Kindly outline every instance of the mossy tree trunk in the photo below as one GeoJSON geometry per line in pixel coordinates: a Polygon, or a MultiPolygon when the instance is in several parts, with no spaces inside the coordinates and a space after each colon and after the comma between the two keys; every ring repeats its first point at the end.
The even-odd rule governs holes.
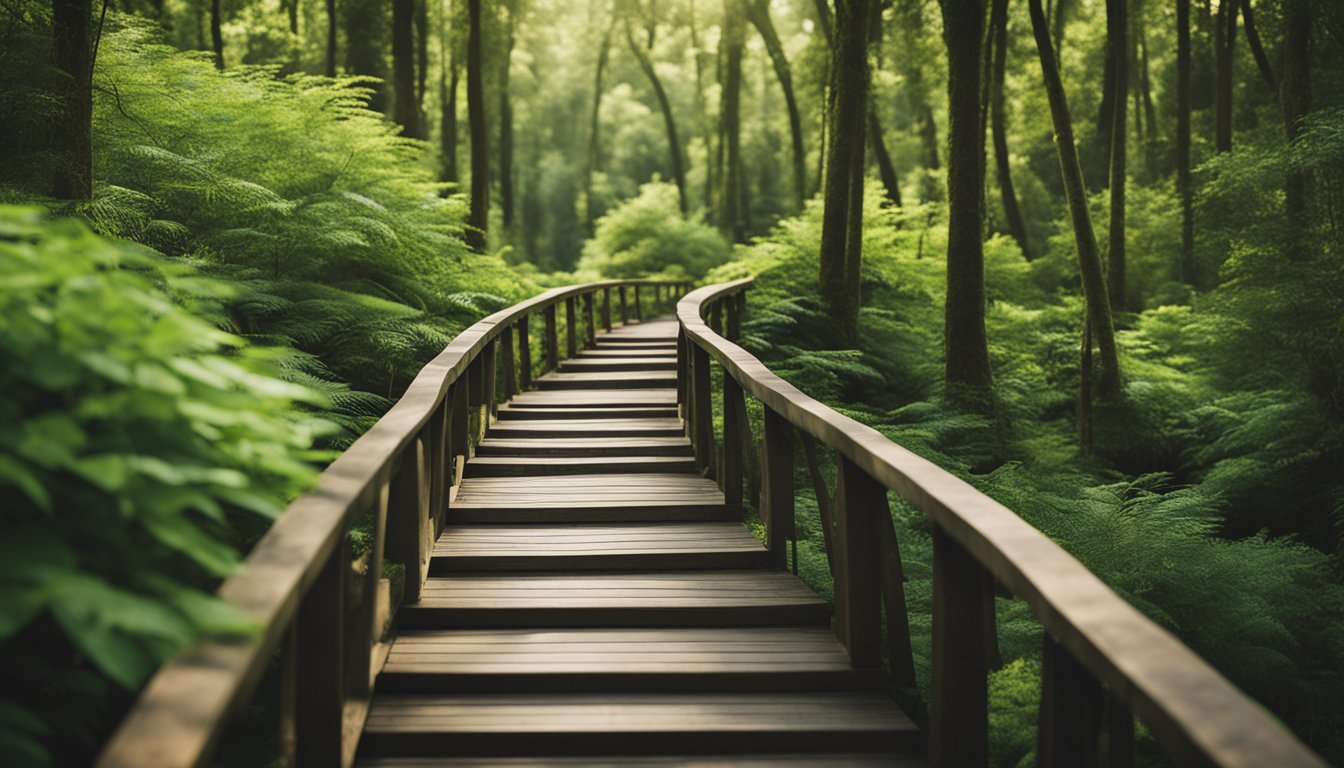
{"type": "Polygon", "coordinates": [[[89,200],[92,192],[92,102],[91,83],[92,69],[91,32],[92,0],[52,0],[53,63],[55,71],[54,94],[60,103],[53,131],[53,147],[55,158],[52,189],[54,197],[65,200],[89,200]]]}
{"type": "Polygon", "coordinates": [[[982,106],[984,0],[943,0],[942,7],[948,66],[948,145],[947,160],[948,216],[947,285],[945,312],[945,379],[950,397],[969,402],[983,401],[992,387],[985,326],[986,298],[983,249],[985,148],[982,106]]]}
{"type": "Polygon", "coordinates": [[[1121,372],[1106,281],[1088,206],[1087,194],[1078,157],[1067,100],[1050,40],[1050,32],[1039,0],[1028,0],[1034,34],[1038,48],[1044,83],[1050,106],[1063,183],[1075,237],[1075,243],[1086,301],[1090,333],[1097,345],[1100,359],[1100,369],[1097,385],[1098,395],[1104,400],[1115,400],[1121,396],[1121,372]]]}
{"type": "Polygon", "coordinates": [[[483,83],[482,18],[481,0],[468,0],[467,85],[468,115],[471,146],[470,161],[471,169],[470,204],[465,241],[470,248],[481,253],[486,251],[490,200],[490,177],[489,142],[485,108],[485,97],[483,83]]]}

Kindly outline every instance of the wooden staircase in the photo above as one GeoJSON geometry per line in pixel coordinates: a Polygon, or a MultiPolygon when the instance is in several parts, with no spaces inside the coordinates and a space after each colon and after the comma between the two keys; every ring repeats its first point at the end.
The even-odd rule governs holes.
{"type": "Polygon", "coordinates": [[[401,766],[916,766],[924,763],[921,733],[889,698],[879,669],[855,669],[830,629],[831,607],[791,574],[770,568],[767,550],[746,529],[714,481],[698,475],[676,406],[676,322],[659,320],[617,328],[504,405],[470,462],[435,549],[420,600],[399,610],[399,632],[378,681],[359,749],[359,765],[374,768],[401,766]]]}

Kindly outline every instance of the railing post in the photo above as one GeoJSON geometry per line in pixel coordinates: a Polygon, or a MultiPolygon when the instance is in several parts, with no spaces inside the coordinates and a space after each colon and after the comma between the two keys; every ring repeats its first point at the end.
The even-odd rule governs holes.
{"type": "Polygon", "coordinates": [[[1132,768],[1135,764],[1135,736],[1134,717],[1124,703],[1113,693],[1109,693],[1106,702],[1108,737],[1108,768],[1132,768]]]}
{"type": "Polygon", "coordinates": [[[346,654],[352,657],[352,692],[359,696],[367,696],[372,690],[374,681],[373,666],[373,650],[382,639],[383,621],[378,609],[378,598],[387,541],[390,493],[390,481],[384,480],[381,484],[375,511],[374,540],[369,552],[362,588],[363,600],[361,614],[346,654]]]}
{"type": "Polygon", "coordinates": [[[497,382],[498,338],[487,343],[481,354],[483,358],[483,375],[484,379],[482,395],[484,399],[483,431],[488,428],[497,411],[498,397],[498,386],[497,382]]]}
{"type": "Polygon", "coordinates": [[[425,472],[425,440],[418,437],[404,449],[391,481],[387,529],[387,557],[405,566],[404,602],[413,603],[419,600],[422,586],[428,574],[429,549],[425,529],[429,505],[425,472]]]}
{"type": "Polygon", "coordinates": [[[904,589],[905,580],[899,545],[886,496],[886,489],[882,486],[880,502],[875,504],[874,511],[879,515],[878,524],[881,529],[880,547],[881,553],[883,607],[886,618],[887,646],[891,683],[898,687],[912,688],[917,685],[909,626],[909,618],[904,589]]]}
{"type": "Polygon", "coordinates": [[[724,369],[723,374],[723,429],[724,441],[722,459],[722,482],[726,505],[739,507],[742,503],[742,468],[744,452],[746,427],[744,394],[741,385],[724,369]]]}
{"type": "Polygon", "coordinates": [[[610,332],[613,327],[612,323],[611,300],[611,288],[608,286],[603,288],[603,296],[601,313],[602,325],[606,332],[610,332]]]}
{"type": "Polygon", "coordinates": [[[880,638],[880,530],[876,507],[880,504],[885,507],[886,490],[845,456],[838,456],[837,468],[835,513],[836,523],[836,544],[835,595],[837,622],[841,639],[849,652],[852,665],[857,668],[880,667],[880,638]]]}
{"type": "Polygon", "coordinates": [[[450,391],[451,409],[449,426],[450,438],[450,454],[453,458],[452,483],[455,487],[462,474],[464,462],[470,457],[471,447],[469,435],[469,416],[467,372],[464,372],[453,385],[450,391]]]}
{"type": "Polygon", "coordinates": [[[502,335],[502,345],[503,358],[502,363],[505,386],[504,397],[506,401],[512,398],[517,392],[514,340],[515,333],[514,328],[511,324],[505,328],[502,335]]]}
{"type": "Polygon", "coordinates": [[[722,300],[718,300],[711,304],[708,324],[715,333],[721,335],[723,334],[722,315],[722,300]]]}
{"type": "Polygon", "coordinates": [[[596,330],[594,299],[594,293],[590,292],[583,295],[584,309],[586,317],[586,341],[585,346],[590,347],[595,344],[596,330]]]}
{"type": "Polygon", "coordinates": [[[629,324],[629,319],[627,303],[626,288],[626,284],[621,284],[618,288],[619,301],[620,319],[623,326],[629,324]]]}
{"type": "Polygon", "coordinates": [[[954,768],[984,766],[988,759],[987,686],[986,642],[982,617],[982,592],[987,583],[982,566],[949,535],[935,525],[933,532],[933,612],[932,685],[930,720],[930,763],[935,768],[954,768]]]}
{"type": "Polygon", "coordinates": [[[529,316],[525,315],[518,320],[519,349],[520,391],[526,391],[531,389],[532,381],[531,352],[529,333],[529,316]]]}
{"type": "Polygon", "coordinates": [[[545,359],[545,372],[555,371],[558,365],[558,348],[557,315],[555,304],[551,304],[544,309],[545,336],[544,343],[545,359]]]}
{"type": "Polygon", "coordinates": [[[767,406],[763,408],[764,420],[761,515],[766,526],[766,544],[774,566],[783,569],[787,564],[786,542],[795,536],[794,481],[793,463],[794,455],[792,426],[780,415],[767,406]]]}
{"type": "Polygon", "coordinates": [[[640,288],[640,284],[635,284],[633,287],[634,296],[633,294],[634,311],[636,322],[643,322],[643,316],[641,304],[640,288]]]}
{"type": "Polygon", "coordinates": [[[745,291],[730,297],[726,300],[727,304],[727,319],[725,331],[725,337],[732,341],[736,341],[740,335],[741,314],[743,308],[743,304],[740,300],[745,296],[745,291]]]}
{"type": "Polygon", "coordinates": [[[294,703],[295,765],[299,768],[321,768],[341,764],[343,757],[343,729],[345,691],[344,636],[344,613],[345,579],[350,563],[348,539],[342,538],[301,600],[293,631],[295,636],[294,673],[294,703]]]}
{"type": "Polygon", "coordinates": [[[708,477],[715,477],[714,441],[712,423],[712,401],[710,359],[707,351],[688,339],[692,360],[692,393],[693,443],[697,462],[708,477]]]}
{"type": "Polygon", "coordinates": [[[1038,732],[1037,764],[1042,768],[1071,768],[1075,766],[1088,767],[1097,765],[1099,728],[1101,716],[1102,690],[1090,674],[1048,632],[1044,634],[1042,661],[1042,688],[1038,732]]]}
{"type": "Polygon", "coordinates": [[[577,353],[576,322],[577,322],[576,299],[571,297],[565,301],[566,319],[566,357],[570,359],[574,358],[577,353]]]}
{"type": "Polygon", "coordinates": [[[688,349],[688,340],[684,330],[679,323],[677,333],[677,394],[678,416],[683,419],[684,425],[689,425],[688,383],[690,374],[690,365],[688,349]]]}

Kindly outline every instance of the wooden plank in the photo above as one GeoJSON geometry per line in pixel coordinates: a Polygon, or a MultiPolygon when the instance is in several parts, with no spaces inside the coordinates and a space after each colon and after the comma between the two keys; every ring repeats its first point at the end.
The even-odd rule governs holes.
{"type": "Polygon", "coordinates": [[[572,420],[576,418],[599,420],[610,419],[676,419],[677,413],[675,407],[661,406],[604,407],[599,405],[583,407],[533,407],[521,406],[511,408],[506,404],[499,410],[499,417],[502,421],[513,422],[555,420],[572,420]]]}
{"type": "Polygon", "coordinates": [[[675,405],[675,389],[627,389],[556,391],[536,391],[523,393],[515,397],[510,404],[510,410],[553,407],[570,408],[593,407],[603,408],[620,407],[635,407],[644,408],[671,407],[675,405]]]}
{"type": "Polygon", "coordinates": [[[741,524],[727,523],[645,524],[616,525],[449,526],[442,532],[435,547],[431,568],[434,573],[473,571],[598,570],[761,568],[767,564],[766,550],[741,524]]]}
{"type": "Polygon", "coordinates": [[[692,458],[671,456],[620,456],[602,457],[599,463],[593,457],[547,456],[523,457],[493,456],[479,456],[467,462],[465,476],[469,478],[530,476],[555,474],[572,475],[626,473],[689,473],[694,471],[695,466],[692,458]]]}
{"type": "Polygon", "coordinates": [[[604,457],[625,458],[659,456],[691,456],[692,452],[688,441],[682,436],[664,437],[570,437],[559,436],[546,438],[522,438],[496,437],[484,439],[477,447],[477,455],[495,457],[505,456],[526,457],[604,457]]]}
{"type": "Polygon", "coordinates": [[[782,768],[922,768],[928,764],[921,756],[895,753],[847,753],[826,754],[688,755],[651,756],[643,755],[624,755],[609,757],[590,755],[575,757],[551,756],[521,757],[451,757],[447,758],[379,757],[361,759],[357,764],[358,768],[648,768],[769,768],[776,765],[782,768]]]}
{"type": "Polygon", "coordinates": [[[525,438],[538,439],[555,439],[601,437],[682,437],[682,430],[679,420],[673,417],[656,418],[606,418],[525,420],[513,419],[493,425],[487,435],[487,440],[494,438],[511,439],[525,438]]]}
{"type": "Polygon", "coordinates": [[[537,387],[542,391],[563,389],[600,390],[614,389],[619,390],[655,388],[674,389],[676,382],[675,374],[662,371],[630,371],[622,373],[617,377],[605,372],[553,372],[541,377],[536,380],[537,387]]]}
{"type": "Polygon", "coordinates": [[[588,358],[584,357],[568,360],[561,364],[559,371],[563,373],[612,372],[631,372],[676,371],[676,359],[672,356],[661,356],[659,357],[604,357],[588,358]]]}

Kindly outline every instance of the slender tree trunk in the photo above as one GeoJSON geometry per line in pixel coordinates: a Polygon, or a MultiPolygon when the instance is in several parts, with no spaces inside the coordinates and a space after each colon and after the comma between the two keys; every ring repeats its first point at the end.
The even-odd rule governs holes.
{"type": "Polygon", "coordinates": [[[338,20],[336,0],[326,0],[325,4],[327,15],[327,27],[325,69],[325,76],[334,78],[336,74],[337,40],[338,20]]]}
{"type": "MultiPolygon", "coordinates": [[[[387,24],[383,3],[343,2],[346,48],[346,74],[379,78],[385,77],[384,43],[387,24]]],[[[384,86],[377,84],[367,84],[373,91],[369,101],[369,110],[385,113],[387,96],[384,86]]]]}
{"type": "Polygon", "coordinates": [[[1233,63],[1237,21],[1236,0],[1224,0],[1219,6],[1215,21],[1215,148],[1218,153],[1231,152],[1233,139],[1232,123],[1234,79],[1233,63]]]}
{"type": "Polygon", "coordinates": [[[92,193],[92,35],[91,30],[92,0],[52,0],[53,63],[56,74],[54,91],[59,103],[53,134],[55,157],[53,180],[53,197],[64,200],[89,200],[92,193]]]}
{"type": "Polygon", "coordinates": [[[990,100],[990,119],[998,183],[1006,221],[1010,234],[1018,244],[1024,256],[1028,260],[1032,258],[1024,220],[1016,195],[1012,178],[1006,127],[1006,109],[1004,91],[1006,75],[1007,33],[1007,16],[1008,0],[992,0],[991,15],[991,33],[993,37],[993,59],[990,100]]]}
{"type": "Polygon", "coordinates": [[[210,8],[209,23],[215,67],[220,70],[224,69],[225,65],[223,53],[223,42],[221,24],[221,17],[220,0],[210,0],[210,8]]]}
{"type": "Polygon", "coordinates": [[[836,14],[833,28],[830,85],[831,96],[820,252],[820,294],[828,316],[834,321],[839,342],[851,347],[857,343],[862,235],[864,126],[867,109],[869,0],[836,0],[836,14]]]}
{"type": "Polygon", "coordinates": [[[986,298],[983,247],[985,146],[982,101],[984,0],[946,0],[942,3],[944,35],[948,54],[948,146],[947,159],[948,217],[947,288],[945,311],[945,379],[950,397],[980,405],[993,386],[985,326],[986,298]]]}
{"type": "MultiPolygon", "coordinates": [[[[417,112],[421,114],[422,123],[426,122],[424,114],[424,105],[427,86],[429,61],[428,56],[429,27],[428,10],[428,0],[416,0],[415,11],[416,55],[416,72],[417,76],[416,99],[417,112]]],[[[428,136],[428,128],[426,124],[424,132],[428,136]]]]}
{"type": "Polygon", "coordinates": [[[584,189],[585,221],[589,235],[594,234],[597,215],[594,209],[593,192],[593,175],[597,171],[600,142],[600,123],[601,105],[604,93],[604,77],[609,58],[610,40],[616,20],[614,15],[602,36],[595,68],[594,87],[584,177],[584,189]]]}
{"type": "Polygon", "coordinates": [[[641,69],[650,82],[663,117],[669,148],[669,155],[673,176],[678,189],[680,210],[684,215],[689,209],[683,159],[674,116],[669,99],[650,57],[650,51],[644,49],[635,38],[628,21],[625,28],[627,42],[641,69]]]}
{"type": "Polygon", "coordinates": [[[898,174],[886,145],[875,107],[870,100],[867,111],[867,138],[872,149],[879,173],[879,177],[883,185],[886,198],[893,206],[900,207],[902,203],[898,174]]]}
{"type": "Polygon", "coordinates": [[[402,127],[401,135],[411,138],[424,139],[415,88],[415,54],[413,29],[415,8],[415,0],[392,0],[393,19],[392,36],[394,109],[394,120],[402,127]]]}
{"type": "MultiPolygon", "coordinates": [[[[1301,129],[1301,122],[1311,109],[1310,68],[1310,44],[1312,20],[1311,0],[1285,0],[1283,75],[1280,102],[1286,136],[1290,143],[1297,138],[1301,129]]],[[[1304,234],[1309,226],[1307,215],[1307,180],[1305,172],[1293,166],[1288,175],[1285,188],[1285,200],[1289,234],[1288,255],[1294,259],[1305,260],[1309,254],[1304,234]]]]}
{"type": "Polygon", "coordinates": [[[756,0],[749,5],[749,19],[761,35],[785,100],[789,120],[793,165],[793,176],[796,208],[800,211],[807,196],[805,162],[806,154],[800,113],[793,86],[790,66],[774,25],[769,14],[769,0],[756,0]]]}
{"type": "Polygon", "coordinates": [[[1176,8],[1177,39],[1176,128],[1175,148],[1177,171],[1177,185],[1182,207],[1182,228],[1181,273],[1183,282],[1193,285],[1195,281],[1194,261],[1193,192],[1191,173],[1191,114],[1192,110],[1191,93],[1191,65],[1190,0],[1175,0],[1176,8]]]}
{"type": "Polygon", "coordinates": [[[288,0],[287,7],[289,26],[289,30],[292,35],[298,35],[299,29],[299,8],[300,0],[288,0]]]}
{"type": "Polygon", "coordinates": [[[1052,34],[1053,45],[1057,56],[1061,53],[1065,27],[1068,15],[1075,0],[1056,0],[1052,16],[1053,21],[1052,34]]]}
{"type": "Polygon", "coordinates": [[[1262,44],[1254,18],[1251,0],[1239,0],[1244,29],[1248,45],[1260,71],[1271,93],[1277,94],[1279,89],[1277,80],[1262,44]]]}
{"type": "Polygon", "coordinates": [[[499,175],[501,222],[506,236],[511,238],[515,215],[513,154],[514,150],[513,112],[511,101],[510,84],[511,55],[515,45],[515,20],[516,5],[509,4],[506,32],[506,41],[501,69],[499,126],[500,132],[499,175]]]}
{"type": "Polygon", "coordinates": [[[1110,304],[1117,310],[1126,307],[1126,289],[1125,206],[1127,162],[1126,147],[1126,110],[1128,99],[1129,48],[1128,35],[1127,0],[1107,0],[1107,16],[1115,18],[1110,30],[1115,37],[1111,46],[1115,76],[1114,85],[1115,90],[1113,124],[1111,135],[1109,185],[1110,209],[1108,258],[1109,272],[1107,281],[1110,304]]]}
{"type": "Polygon", "coordinates": [[[483,76],[481,0],[468,0],[467,91],[469,126],[471,145],[471,169],[470,208],[465,236],[466,244],[476,252],[482,253],[486,251],[490,198],[489,141],[486,121],[483,76]]]}
{"type": "Polygon", "coordinates": [[[689,5],[689,28],[691,45],[694,55],[696,95],[699,125],[705,150],[705,186],[703,192],[704,205],[706,209],[712,208],[714,191],[716,182],[715,173],[715,164],[712,160],[714,132],[708,116],[707,100],[704,91],[703,53],[700,48],[695,2],[690,0],[689,5]]]}
{"type": "Polygon", "coordinates": [[[457,111],[460,71],[456,47],[453,43],[444,15],[443,4],[439,3],[440,64],[439,99],[441,108],[440,139],[440,150],[442,166],[440,180],[454,184],[459,183],[460,175],[457,156],[458,144],[458,118],[457,111]]]}
{"type": "Polygon", "coordinates": [[[1053,120],[1056,146],[1072,224],[1092,336],[1096,339],[1101,362],[1097,393],[1104,399],[1117,400],[1121,394],[1121,371],[1105,277],[1088,206],[1087,194],[1078,158],[1067,100],[1050,40],[1049,29],[1039,0],[1028,0],[1046,90],[1053,120]]]}
{"type": "Polygon", "coordinates": [[[1146,129],[1143,141],[1145,170],[1151,180],[1155,172],[1155,159],[1154,155],[1158,139],[1156,110],[1152,95],[1151,78],[1145,28],[1141,17],[1135,27],[1138,33],[1139,60],[1138,64],[1139,78],[1138,86],[1141,91],[1141,97],[1146,129]]]}
{"type": "Polygon", "coordinates": [[[742,209],[742,187],[744,183],[740,147],[740,111],[741,69],[745,32],[744,28],[745,16],[743,6],[744,0],[724,0],[724,22],[721,34],[721,44],[724,54],[720,117],[721,142],[724,166],[721,176],[720,207],[720,226],[736,243],[746,242],[745,213],[742,209]]]}

